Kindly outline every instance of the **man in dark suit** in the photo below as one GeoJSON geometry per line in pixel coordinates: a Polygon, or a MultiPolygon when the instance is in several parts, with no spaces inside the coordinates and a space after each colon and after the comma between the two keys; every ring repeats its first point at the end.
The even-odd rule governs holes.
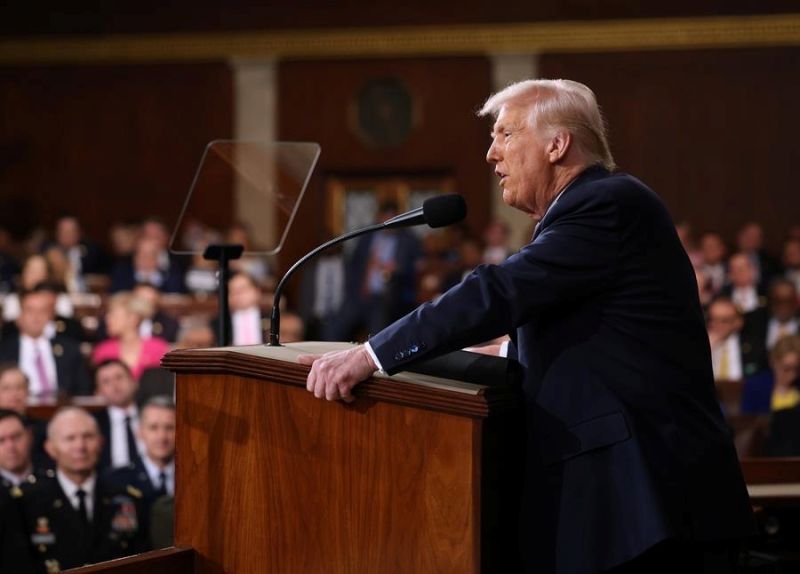
{"type": "Polygon", "coordinates": [[[186,292],[184,280],[184,269],[173,263],[164,266],[161,259],[162,252],[160,245],[155,239],[140,237],[137,242],[135,252],[131,258],[119,261],[112,270],[110,292],[130,291],[139,283],[148,283],[154,285],[163,293],[182,293],[186,292]]]}
{"type": "Polygon", "coordinates": [[[56,470],[49,476],[23,486],[21,499],[30,543],[39,572],[51,572],[128,555],[144,550],[146,546],[141,521],[141,492],[131,485],[116,488],[97,475],[95,469],[102,440],[93,417],[80,408],[68,407],[58,412],[50,422],[46,447],[56,463],[56,470]]]}
{"type": "MultiPolygon", "coordinates": [[[[413,308],[416,303],[416,262],[420,254],[419,243],[414,235],[405,229],[381,231],[361,237],[347,260],[345,271],[345,291],[344,302],[334,320],[329,323],[329,333],[323,333],[323,338],[331,340],[348,340],[357,335],[359,329],[365,329],[370,333],[375,333],[413,308]]],[[[387,201],[379,207],[378,221],[383,222],[398,214],[397,204],[387,201]]]]}
{"type": "MultiPolygon", "coordinates": [[[[78,342],[87,340],[87,336],[79,321],[71,317],[66,317],[55,314],[56,302],[61,292],[57,285],[49,282],[43,282],[36,285],[32,290],[41,293],[49,293],[52,298],[54,311],[53,318],[50,320],[45,328],[45,333],[47,337],[51,338],[56,335],[66,337],[78,342]]],[[[16,321],[7,321],[2,324],[0,332],[0,339],[12,338],[18,335],[19,329],[16,321]]]]}
{"type": "Polygon", "coordinates": [[[505,202],[539,220],[531,243],[499,265],[482,265],[434,303],[427,303],[370,339],[367,345],[300,361],[313,364],[306,386],[319,398],[353,400],[350,389],[379,367],[392,375],[420,358],[428,358],[508,333],[524,372],[523,387],[528,435],[520,536],[525,571],[570,573],[695,571],[715,561],[719,571],[734,571],[737,541],[753,532],[753,520],[741,471],[715,395],[708,342],[692,267],[660,198],[634,177],[609,172],[614,166],[593,92],[578,82],[543,80],[517,83],[489,99],[480,114],[496,117],[487,158],[499,176],[505,202]]]}
{"type": "Polygon", "coordinates": [[[800,318],[797,313],[800,308],[800,302],[795,284],[789,280],[780,278],[773,281],[770,286],[767,299],[768,305],[746,315],[744,319],[744,332],[752,335],[767,350],[772,348],[779,339],[791,335],[797,335],[800,330],[800,318]]]}
{"type": "Polygon", "coordinates": [[[140,385],[133,376],[128,366],[120,360],[112,359],[102,363],[95,369],[95,381],[96,393],[108,403],[106,408],[94,414],[101,434],[104,439],[98,466],[101,470],[110,467],[123,467],[140,462],[141,447],[137,440],[140,422],[139,411],[135,398],[140,385]]]}
{"type": "Polygon", "coordinates": [[[53,398],[59,396],[92,395],[91,384],[78,343],[70,338],[57,334],[49,338],[46,332],[47,325],[54,319],[54,302],[51,292],[35,289],[21,294],[21,311],[17,321],[19,331],[17,335],[0,341],[0,361],[16,362],[29,379],[30,387],[29,391],[32,396],[53,398]]]}
{"type": "Polygon", "coordinates": [[[57,247],[63,251],[78,282],[81,290],[86,290],[84,276],[88,274],[108,273],[108,259],[101,248],[84,237],[79,220],[74,215],[64,215],[57,220],[54,235],[55,241],[52,245],[57,247]]]}

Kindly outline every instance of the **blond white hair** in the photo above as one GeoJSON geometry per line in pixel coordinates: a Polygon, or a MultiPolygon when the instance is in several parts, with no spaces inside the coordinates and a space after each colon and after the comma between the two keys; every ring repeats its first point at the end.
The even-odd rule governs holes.
{"type": "Polygon", "coordinates": [[[531,112],[529,118],[530,126],[554,133],[559,130],[565,130],[570,133],[577,148],[590,164],[600,164],[610,170],[614,169],[615,163],[609,147],[605,122],[592,90],[585,85],[575,81],[560,79],[555,80],[539,79],[517,82],[490,96],[478,112],[479,116],[497,116],[504,105],[515,104],[529,107],[531,112]]]}

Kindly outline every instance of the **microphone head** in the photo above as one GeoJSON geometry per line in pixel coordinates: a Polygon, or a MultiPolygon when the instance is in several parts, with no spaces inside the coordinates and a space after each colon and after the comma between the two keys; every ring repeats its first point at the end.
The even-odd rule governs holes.
{"type": "Polygon", "coordinates": [[[464,198],[458,194],[449,194],[443,195],[435,196],[424,201],[422,208],[424,218],[427,225],[433,228],[444,227],[458,222],[464,219],[467,213],[467,207],[464,198]]]}

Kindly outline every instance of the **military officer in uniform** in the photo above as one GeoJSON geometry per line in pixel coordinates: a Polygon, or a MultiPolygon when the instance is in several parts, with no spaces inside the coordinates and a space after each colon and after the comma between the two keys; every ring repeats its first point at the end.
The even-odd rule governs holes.
{"type": "Polygon", "coordinates": [[[137,553],[145,548],[141,519],[141,492],[128,484],[121,488],[113,487],[97,475],[96,468],[102,441],[95,419],[84,410],[74,407],[66,407],[55,414],[48,427],[48,436],[45,448],[57,464],[53,475],[22,486],[21,500],[30,544],[38,572],[51,572],[137,553]]]}
{"type": "MultiPolygon", "coordinates": [[[[155,396],[148,400],[142,408],[140,415],[139,435],[144,451],[138,461],[127,466],[113,469],[108,472],[108,480],[118,488],[123,489],[130,485],[141,491],[143,504],[143,522],[146,530],[150,533],[151,519],[150,510],[155,502],[161,498],[174,496],[175,469],[174,464],[176,416],[174,402],[167,396],[155,396]]],[[[159,548],[154,544],[150,544],[154,548],[159,548]]]]}

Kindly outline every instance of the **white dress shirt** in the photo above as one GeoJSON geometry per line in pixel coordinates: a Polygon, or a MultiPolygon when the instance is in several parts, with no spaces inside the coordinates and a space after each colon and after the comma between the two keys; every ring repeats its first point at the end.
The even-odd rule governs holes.
{"type": "Polygon", "coordinates": [[[56,470],[56,476],[58,481],[69,502],[75,510],[79,510],[80,500],[76,493],[79,488],[83,490],[86,494],[85,499],[85,503],[88,517],[90,521],[93,519],[94,501],[94,495],[96,483],[96,475],[94,474],[90,477],[82,484],[78,485],[73,482],[64,474],[60,470],[56,470]]]}
{"type": "Polygon", "coordinates": [[[741,356],[741,348],[738,333],[734,333],[712,349],[712,365],[715,380],[728,380],[735,381],[743,379],[743,370],[741,356]],[[727,369],[723,369],[723,356],[727,361],[727,369]],[[727,373],[723,373],[722,370],[727,370],[727,373]]]}
{"type": "Polygon", "coordinates": [[[236,311],[231,315],[233,345],[254,345],[263,343],[263,334],[261,324],[261,311],[256,307],[252,307],[244,310],[236,311]]]}
{"type": "Polygon", "coordinates": [[[32,466],[30,467],[20,475],[16,474],[4,469],[0,468],[0,477],[4,478],[14,486],[18,486],[24,482],[33,472],[32,466]]]}
{"type": "Polygon", "coordinates": [[[29,396],[44,398],[55,398],[58,389],[57,370],[52,346],[49,340],[44,336],[34,339],[26,335],[20,334],[20,344],[19,367],[29,379],[29,396]],[[44,368],[50,387],[51,397],[43,397],[43,388],[36,362],[36,352],[37,348],[42,357],[44,368]]]}
{"type": "Polygon", "coordinates": [[[166,484],[166,493],[174,497],[175,485],[175,468],[174,461],[172,461],[162,469],[157,466],[147,455],[142,457],[142,461],[151,483],[155,489],[159,489],[161,482],[160,474],[163,472],[165,474],[166,484]]]}
{"type": "Polygon", "coordinates": [[[732,290],[731,299],[736,306],[740,309],[742,313],[747,313],[756,309],[759,305],[759,301],[758,294],[754,286],[748,287],[737,287],[732,290]]]}
{"type": "Polygon", "coordinates": [[[790,319],[784,323],[779,322],[776,318],[772,317],[768,323],[767,336],[767,346],[770,350],[781,337],[789,335],[796,335],[798,332],[798,320],[795,318],[790,319]]]}
{"type": "Polygon", "coordinates": [[[114,406],[109,406],[108,411],[110,423],[109,437],[110,445],[111,466],[114,467],[126,466],[132,462],[128,448],[128,443],[125,417],[130,415],[133,435],[137,442],[137,448],[141,453],[142,449],[138,442],[137,436],[139,424],[138,409],[134,404],[126,409],[114,406]]]}

